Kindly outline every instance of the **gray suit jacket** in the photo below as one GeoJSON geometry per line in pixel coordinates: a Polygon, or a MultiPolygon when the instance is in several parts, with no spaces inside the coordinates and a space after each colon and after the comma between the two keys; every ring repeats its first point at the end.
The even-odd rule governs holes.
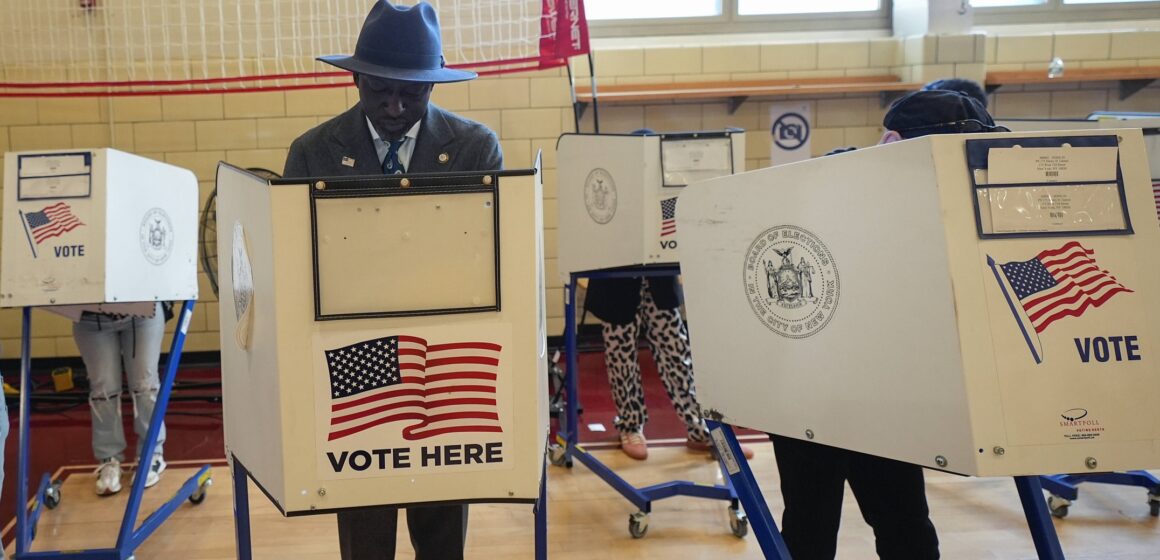
{"type": "MultiPolygon", "coordinates": [[[[353,175],[381,175],[382,168],[361,107],[356,106],[304,133],[291,144],[283,172],[283,177],[311,177],[353,175]],[[348,162],[353,160],[353,165],[343,165],[344,157],[348,162]]],[[[496,135],[484,125],[458,116],[431,104],[423,118],[412,156],[407,169],[408,173],[459,171],[487,171],[502,169],[502,154],[496,135]],[[446,163],[439,161],[441,153],[448,156],[446,163]]]]}

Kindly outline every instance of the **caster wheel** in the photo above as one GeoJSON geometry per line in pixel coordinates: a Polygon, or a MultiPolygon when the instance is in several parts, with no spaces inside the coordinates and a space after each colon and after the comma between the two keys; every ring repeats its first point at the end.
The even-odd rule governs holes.
{"type": "Polygon", "coordinates": [[[644,537],[647,533],[649,525],[648,524],[648,514],[641,512],[637,512],[629,516],[628,530],[633,539],[638,539],[644,537]]]}
{"type": "Polygon", "coordinates": [[[43,498],[43,502],[44,506],[51,510],[59,506],[62,498],[60,481],[56,481],[49,485],[45,490],[43,498]]]}
{"type": "Polygon", "coordinates": [[[1071,503],[1070,501],[1053,495],[1048,498],[1047,503],[1050,513],[1054,517],[1061,519],[1067,517],[1071,503]]]}
{"type": "Polygon", "coordinates": [[[548,455],[550,463],[554,466],[564,466],[571,461],[566,461],[565,454],[565,447],[555,444],[549,446],[548,455]]]}
{"type": "Polygon", "coordinates": [[[194,505],[199,505],[204,501],[208,491],[208,487],[212,484],[212,479],[207,479],[194,493],[189,496],[190,503],[194,505]]]}
{"type": "Polygon", "coordinates": [[[730,507],[730,517],[729,522],[731,531],[733,535],[739,538],[743,538],[748,535],[749,525],[746,514],[734,507],[730,507]]]}
{"type": "Polygon", "coordinates": [[[1153,517],[1160,517],[1160,495],[1154,494],[1149,494],[1149,501],[1150,515],[1153,517]]]}

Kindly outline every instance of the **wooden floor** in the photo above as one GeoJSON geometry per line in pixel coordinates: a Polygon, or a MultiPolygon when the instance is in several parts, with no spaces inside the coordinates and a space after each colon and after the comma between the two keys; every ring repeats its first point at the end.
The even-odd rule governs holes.
{"type": "MultiPolygon", "coordinates": [[[[549,468],[549,555],[553,560],[674,559],[763,558],[753,535],[740,540],[730,534],[725,502],[680,497],[654,503],[648,535],[638,541],[627,534],[627,518],[635,509],[578,462],[573,469],[549,468]]],[[[1011,479],[972,479],[928,472],[928,496],[942,545],[943,559],[1035,559],[1035,553],[1011,479]]],[[[1149,516],[1144,489],[1087,484],[1067,519],[1055,523],[1068,559],[1154,560],[1160,557],[1160,522],[1149,516]]],[[[214,470],[216,482],[201,506],[184,505],[136,553],[137,560],[213,560],[235,558],[231,487],[225,466],[214,470]]],[[[87,471],[67,477],[60,507],[43,515],[33,550],[63,550],[112,546],[128,493],[101,499],[93,494],[93,476],[87,471]]],[[[251,485],[254,559],[337,559],[336,531],[333,515],[286,519],[251,485]]],[[[525,559],[533,557],[533,516],[531,506],[479,505],[471,506],[468,559],[525,559]]],[[[715,463],[679,448],[653,448],[648,462],[628,461],[616,449],[592,452],[637,486],[679,479],[711,484],[718,479],[715,463]]],[[[846,560],[875,559],[872,536],[848,494],[844,512],[838,558],[846,560]]],[[[752,465],[776,518],[780,520],[781,504],[771,447],[761,444],[752,465]]],[[[170,495],[194,471],[174,464],[159,485],[148,491],[142,510],[146,515],[170,495]]],[[[399,559],[413,559],[408,544],[401,544],[399,559]]],[[[401,519],[400,543],[407,543],[401,519]]]]}

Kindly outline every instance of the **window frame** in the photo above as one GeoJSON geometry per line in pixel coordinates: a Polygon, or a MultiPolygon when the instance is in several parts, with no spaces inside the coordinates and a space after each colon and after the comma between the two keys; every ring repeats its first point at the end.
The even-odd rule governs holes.
{"type": "Polygon", "coordinates": [[[595,20],[588,23],[591,38],[621,38],[645,35],[651,36],[703,34],[728,34],[860,30],[887,30],[891,28],[892,0],[879,0],[879,9],[872,11],[848,12],[822,12],[799,14],[739,15],[737,0],[721,0],[722,14],[717,16],[703,17],[640,19],[595,20]]]}
{"type": "Polygon", "coordinates": [[[1150,19],[1160,19],[1160,0],[1150,0],[1143,2],[1117,2],[1094,4],[1065,4],[1063,0],[1047,0],[1043,4],[1031,5],[984,7],[972,7],[974,14],[973,27],[980,28],[995,26],[1028,24],[1112,21],[1150,19]]]}

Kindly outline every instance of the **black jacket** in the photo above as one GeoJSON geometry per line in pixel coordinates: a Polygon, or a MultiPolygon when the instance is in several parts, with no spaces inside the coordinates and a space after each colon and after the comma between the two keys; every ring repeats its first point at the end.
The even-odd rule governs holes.
{"type": "MultiPolygon", "coordinates": [[[[641,277],[623,278],[591,279],[586,293],[585,307],[598,318],[607,323],[618,325],[630,324],[634,319],[641,302],[640,293],[641,277]]],[[[664,310],[678,309],[682,300],[676,277],[670,276],[649,277],[648,282],[651,294],[658,308],[664,310]]]]}

